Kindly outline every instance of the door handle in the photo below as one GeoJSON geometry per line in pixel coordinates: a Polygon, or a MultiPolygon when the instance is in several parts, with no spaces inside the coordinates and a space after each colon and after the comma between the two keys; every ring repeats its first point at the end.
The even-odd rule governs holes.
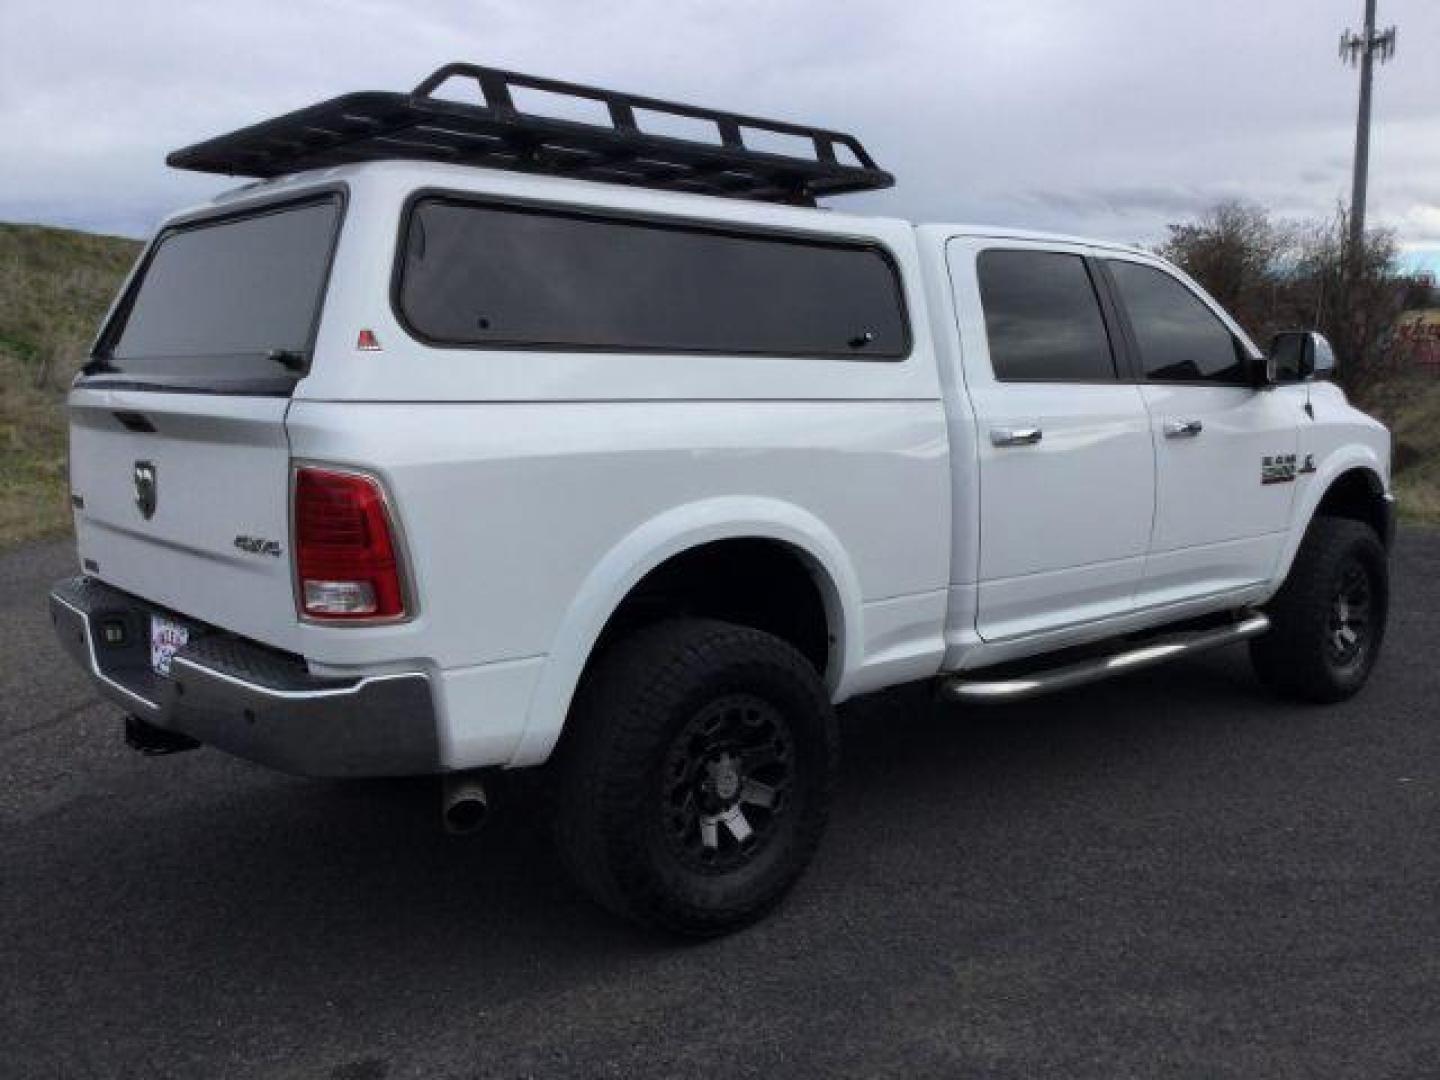
{"type": "Polygon", "coordinates": [[[1018,427],[1014,428],[991,428],[990,436],[992,444],[997,447],[1031,445],[1039,443],[1042,439],[1043,431],[1038,427],[1018,427]]]}
{"type": "Polygon", "coordinates": [[[1197,419],[1190,420],[1165,420],[1163,427],[1164,435],[1168,438],[1195,437],[1203,431],[1203,422],[1197,419]]]}

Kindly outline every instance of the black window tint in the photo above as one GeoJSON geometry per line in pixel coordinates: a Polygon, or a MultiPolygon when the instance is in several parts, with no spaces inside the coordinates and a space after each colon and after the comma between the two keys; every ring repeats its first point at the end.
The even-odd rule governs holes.
{"type": "Polygon", "coordinates": [[[1112,350],[1094,287],[1083,259],[1075,255],[1041,251],[991,250],[979,254],[978,275],[994,376],[1002,380],[1099,381],[1115,379],[1116,371],[1112,350]]]}
{"type": "Polygon", "coordinates": [[[822,355],[867,358],[904,356],[908,346],[904,312],[894,267],[879,251],[863,247],[728,233],[634,221],[428,199],[417,202],[409,223],[399,293],[402,314],[420,335],[442,343],[551,346],[694,352],[822,355]]]}
{"type": "Polygon", "coordinates": [[[1133,329],[1146,378],[1161,381],[1200,381],[1240,384],[1246,382],[1247,368],[1243,347],[1214,313],[1177,279],[1155,268],[1131,262],[1111,261],[1108,265],[1133,329]]]}
{"type": "MultiPolygon", "coordinates": [[[[178,230],[162,238],[151,257],[109,359],[116,370],[130,371],[146,369],[145,360],[263,356],[272,350],[305,350],[309,345],[324,283],[339,212],[337,200],[328,200],[178,230]]],[[[187,361],[189,371],[204,366],[187,361]]]]}

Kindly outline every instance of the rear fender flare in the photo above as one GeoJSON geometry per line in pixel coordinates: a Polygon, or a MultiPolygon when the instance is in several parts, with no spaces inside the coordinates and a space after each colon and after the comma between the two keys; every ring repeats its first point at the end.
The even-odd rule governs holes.
{"type": "Polygon", "coordinates": [[[839,697],[848,678],[862,663],[863,637],[860,629],[862,594],[858,577],[840,540],[819,518],[795,504],[769,499],[725,496],[676,507],[640,525],[611,548],[595,565],[566,612],[531,697],[524,732],[508,765],[519,768],[540,764],[549,756],[560,736],[572,699],[587,662],[609,618],[645,575],[672,557],[703,544],[730,539],[768,539],[786,544],[808,561],[824,600],[830,634],[835,638],[834,659],[826,678],[832,695],[839,697]]]}

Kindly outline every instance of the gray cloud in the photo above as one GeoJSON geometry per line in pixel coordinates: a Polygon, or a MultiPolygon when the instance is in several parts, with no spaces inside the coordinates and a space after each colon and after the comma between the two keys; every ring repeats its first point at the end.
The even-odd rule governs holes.
{"type": "Polygon", "coordinates": [[[1039,190],[1023,193],[1019,198],[1020,202],[1033,204],[1080,219],[1088,219],[1098,214],[1139,217],[1159,216],[1170,220],[1190,215],[1220,200],[1242,198],[1244,193],[1228,187],[1209,188],[1179,185],[1171,187],[1160,186],[1140,187],[1095,187],[1071,190],[1039,190]]]}
{"type": "MultiPolygon", "coordinates": [[[[245,4],[164,3],[159,0],[3,0],[0,38],[12,44],[0,74],[0,218],[48,221],[137,235],[169,209],[208,198],[227,183],[165,169],[168,149],[353,88],[407,88],[444,60],[459,58],[854,130],[900,179],[896,190],[845,200],[846,207],[922,219],[1008,224],[1150,242],[1164,236],[1164,225],[1226,195],[1251,198],[1286,216],[1327,216],[1348,193],[1356,76],[1334,56],[1338,33],[1359,19],[1360,0],[1222,0],[1197,6],[1177,0],[911,0],[907,3],[753,0],[534,0],[249,0],[245,4]]],[[[1440,40],[1440,7],[1431,0],[1382,0],[1382,20],[1400,23],[1400,52],[1379,74],[1371,195],[1371,220],[1397,228],[1411,247],[1440,246],[1440,103],[1422,42],[1440,40]]]]}

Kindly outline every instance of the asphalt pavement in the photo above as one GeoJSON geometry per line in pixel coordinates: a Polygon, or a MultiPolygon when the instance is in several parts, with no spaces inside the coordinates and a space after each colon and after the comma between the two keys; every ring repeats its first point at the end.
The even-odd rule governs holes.
{"type": "Polygon", "coordinates": [[[728,940],[680,946],[628,928],[593,908],[568,885],[544,837],[537,794],[520,785],[481,835],[454,838],[439,831],[437,791],[424,782],[331,783],[286,778],[208,750],[148,760],[124,748],[115,709],[99,702],[51,639],[44,592],[74,561],[67,545],[32,546],[0,557],[0,1078],[312,1077],[339,1080],[515,1076],[798,1077],[1440,1077],[1440,532],[1407,530],[1396,545],[1391,636],[1368,690],[1341,707],[1299,707],[1268,699],[1250,673],[1243,646],[1032,703],[960,712],[906,689],[845,709],[846,763],[829,834],[811,871],[774,917],[728,940]]]}

